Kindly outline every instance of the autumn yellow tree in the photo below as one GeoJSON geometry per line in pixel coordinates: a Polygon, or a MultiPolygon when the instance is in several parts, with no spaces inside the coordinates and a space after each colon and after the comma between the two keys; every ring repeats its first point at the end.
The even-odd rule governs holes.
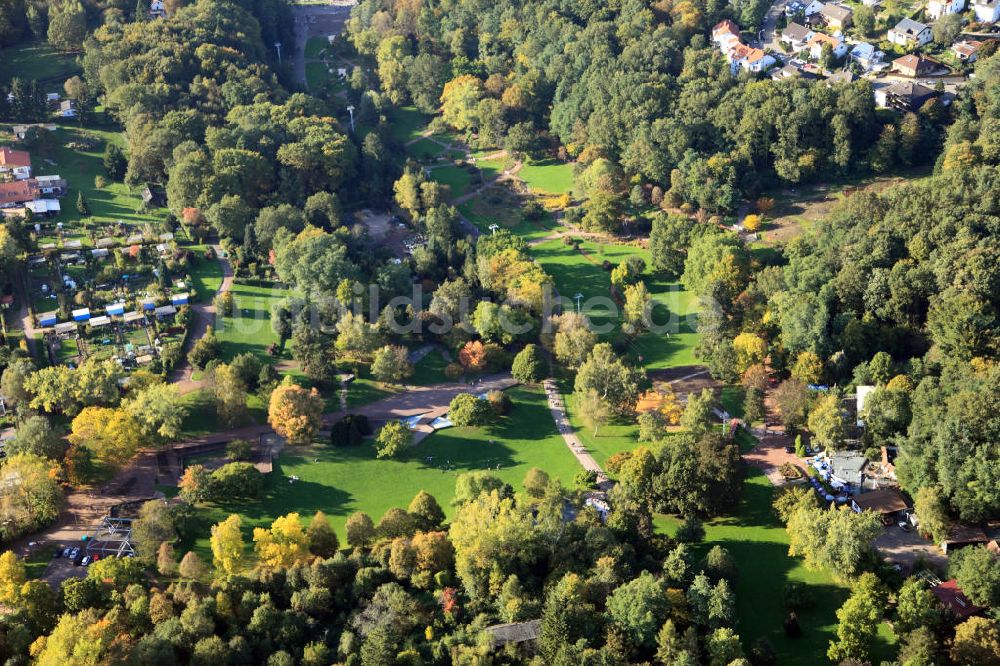
{"type": "Polygon", "coordinates": [[[140,446],[142,425],[124,409],[101,407],[87,407],[73,420],[68,438],[71,444],[86,447],[100,462],[111,465],[117,465],[125,462],[132,458],[140,446]]]}
{"type": "Polygon", "coordinates": [[[743,332],[736,336],[733,340],[733,349],[736,355],[736,370],[741,376],[751,365],[762,364],[767,354],[767,343],[759,336],[753,333],[743,332]]]}
{"type": "Polygon", "coordinates": [[[749,233],[756,233],[762,227],[762,216],[755,214],[747,214],[743,221],[743,229],[749,233]]]}
{"type": "Polygon", "coordinates": [[[310,543],[308,534],[301,521],[298,513],[292,513],[276,518],[269,529],[255,528],[253,534],[255,549],[261,564],[273,568],[288,568],[295,564],[307,561],[311,556],[309,547],[310,543]]]}
{"type": "Polygon", "coordinates": [[[14,552],[9,550],[0,555],[0,603],[10,606],[17,604],[20,599],[21,589],[26,580],[26,571],[24,563],[14,552]]]}
{"type": "Polygon", "coordinates": [[[478,104],[483,94],[482,82],[475,76],[466,74],[457,77],[445,84],[441,97],[443,118],[450,125],[459,130],[464,130],[478,126],[479,122],[478,113],[478,104]]]}
{"type": "Polygon", "coordinates": [[[306,444],[317,434],[322,422],[323,402],[316,389],[307,390],[286,380],[273,391],[269,403],[268,420],[273,429],[291,444],[306,444]]]}
{"type": "Polygon", "coordinates": [[[215,525],[211,529],[210,545],[213,553],[213,563],[217,571],[226,574],[234,574],[242,569],[244,561],[244,544],[241,531],[242,522],[240,516],[232,513],[227,519],[215,525]]]}
{"type": "Polygon", "coordinates": [[[819,382],[823,372],[823,362],[816,353],[806,350],[798,355],[791,371],[791,376],[808,384],[815,384],[819,382]]]}

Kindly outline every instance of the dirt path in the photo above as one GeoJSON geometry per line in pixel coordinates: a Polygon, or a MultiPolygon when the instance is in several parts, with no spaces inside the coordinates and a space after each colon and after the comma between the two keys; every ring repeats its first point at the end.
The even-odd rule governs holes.
{"type": "Polygon", "coordinates": [[[189,332],[184,343],[181,360],[171,373],[170,382],[176,386],[181,394],[188,393],[203,387],[206,383],[202,380],[194,380],[192,377],[194,369],[187,359],[188,353],[196,341],[204,336],[209,325],[215,323],[216,308],[215,303],[215,297],[231,290],[233,283],[233,272],[232,267],[228,259],[222,256],[221,246],[213,243],[212,247],[223,273],[222,281],[219,288],[210,300],[197,303],[192,306],[192,319],[189,332]]]}
{"type": "Polygon", "coordinates": [[[305,55],[306,45],[311,37],[341,34],[345,23],[355,2],[351,1],[327,5],[293,5],[295,42],[293,54],[287,54],[294,57],[294,72],[296,81],[306,86],[306,65],[307,59],[305,55]]]}

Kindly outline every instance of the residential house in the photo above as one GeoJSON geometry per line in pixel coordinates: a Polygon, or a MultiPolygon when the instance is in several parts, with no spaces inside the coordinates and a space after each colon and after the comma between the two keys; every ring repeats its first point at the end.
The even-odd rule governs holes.
{"type": "Polygon", "coordinates": [[[828,77],[827,77],[826,82],[828,86],[841,83],[849,83],[855,80],[855,76],[854,73],[845,69],[839,69],[828,77]]]}
{"type": "Polygon", "coordinates": [[[749,48],[746,53],[744,58],[738,62],[740,67],[753,73],[758,73],[766,71],[776,62],[774,57],[768,54],[761,49],[755,48],[749,48]]]}
{"type": "Polygon", "coordinates": [[[714,26],[712,32],[712,40],[718,47],[724,53],[741,42],[739,26],[731,20],[726,19],[714,26]]]}
{"type": "Polygon", "coordinates": [[[903,76],[912,77],[926,76],[932,72],[937,68],[937,63],[930,59],[919,55],[909,54],[896,59],[892,63],[892,70],[903,76]]]}
{"type": "Polygon", "coordinates": [[[5,183],[0,183],[0,208],[9,208],[23,205],[37,198],[38,193],[37,186],[34,181],[29,179],[5,183]]]}
{"type": "Polygon", "coordinates": [[[792,51],[798,52],[803,49],[815,33],[811,29],[796,22],[790,22],[780,34],[779,39],[790,47],[792,51]]]}
{"type": "Polygon", "coordinates": [[[975,62],[978,57],[978,51],[982,45],[982,41],[972,40],[963,40],[953,44],[951,50],[961,62],[975,62]]]}
{"type": "Polygon", "coordinates": [[[7,147],[0,147],[0,180],[24,180],[31,177],[31,159],[30,154],[26,151],[13,150],[7,147]]]}
{"type": "Polygon", "coordinates": [[[791,63],[789,63],[778,69],[772,70],[771,77],[773,80],[778,81],[793,78],[801,78],[807,80],[814,80],[818,78],[815,74],[804,70],[791,63]]]}
{"type": "Polygon", "coordinates": [[[936,20],[946,15],[959,13],[964,10],[966,5],[965,0],[929,0],[925,12],[927,17],[931,20],[936,20]]]}
{"type": "Polygon", "coordinates": [[[870,43],[861,42],[854,45],[849,54],[850,58],[856,62],[863,68],[867,70],[871,69],[876,66],[882,64],[885,54],[870,43]]]}
{"type": "Polygon", "coordinates": [[[148,12],[148,16],[150,19],[161,18],[165,18],[167,15],[162,0],[151,0],[148,12]]]}
{"type": "Polygon", "coordinates": [[[838,30],[844,30],[851,27],[853,19],[853,12],[850,8],[840,5],[829,3],[823,5],[819,13],[825,25],[838,30]]]}
{"type": "Polygon", "coordinates": [[[901,81],[876,89],[874,95],[877,106],[884,108],[890,108],[902,111],[914,111],[918,109],[925,103],[938,95],[936,91],[919,83],[912,81],[901,81]]]}
{"type": "Polygon", "coordinates": [[[822,33],[815,33],[807,44],[811,58],[818,60],[822,55],[824,45],[829,45],[835,57],[839,59],[845,56],[848,48],[843,38],[839,33],[833,36],[822,33]]]}
{"type": "Polygon", "coordinates": [[[63,118],[76,118],[78,115],[74,100],[63,100],[59,106],[58,115],[63,118]]]}
{"type": "Polygon", "coordinates": [[[894,44],[908,48],[917,48],[926,44],[932,40],[932,35],[930,26],[913,20],[908,18],[904,18],[888,31],[887,36],[888,41],[894,44]]]}
{"type": "Polygon", "coordinates": [[[1000,0],[973,0],[973,8],[976,22],[983,23],[994,23],[1000,20],[1000,0]]]}
{"type": "Polygon", "coordinates": [[[867,457],[855,451],[840,451],[833,454],[830,458],[832,480],[840,483],[853,493],[860,492],[864,478],[864,471],[868,463],[867,457]]]}

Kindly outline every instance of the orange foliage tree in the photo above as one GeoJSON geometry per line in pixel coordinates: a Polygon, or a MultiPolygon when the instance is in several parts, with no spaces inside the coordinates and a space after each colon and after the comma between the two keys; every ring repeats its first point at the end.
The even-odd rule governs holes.
{"type": "Polygon", "coordinates": [[[283,437],[291,444],[306,444],[318,433],[322,420],[323,402],[316,389],[307,390],[287,380],[273,391],[269,402],[268,417],[269,423],[279,435],[283,437]]]}
{"type": "Polygon", "coordinates": [[[487,353],[485,347],[481,341],[476,340],[468,342],[463,346],[458,355],[459,361],[465,369],[470,371],[479,372],[485,369],[487,361],[487,353]]]}

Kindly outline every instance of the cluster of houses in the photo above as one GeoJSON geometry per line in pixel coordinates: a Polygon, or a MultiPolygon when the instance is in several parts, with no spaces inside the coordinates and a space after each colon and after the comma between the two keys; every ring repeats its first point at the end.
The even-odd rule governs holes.
{"type": "Polygon", "coordinates": [[[57,215],[61,210],[58,198],[66,193],[67,182],[58,175],[33,176],[31,155],[27,152],[0,146],[0,212],[5,216],[22,216],[28,211],[38,216],[57,215]]]}
{"type": "Polygon", "coordinates": [[[734,74],[741,69],[754,73],[766,72],[776,62],[775,58],[762,49],[749,46],[742,41],[739,26],[730,20],[726,19],[717,24],[712,31],[712,41],[726,57],[734,74]]]}

